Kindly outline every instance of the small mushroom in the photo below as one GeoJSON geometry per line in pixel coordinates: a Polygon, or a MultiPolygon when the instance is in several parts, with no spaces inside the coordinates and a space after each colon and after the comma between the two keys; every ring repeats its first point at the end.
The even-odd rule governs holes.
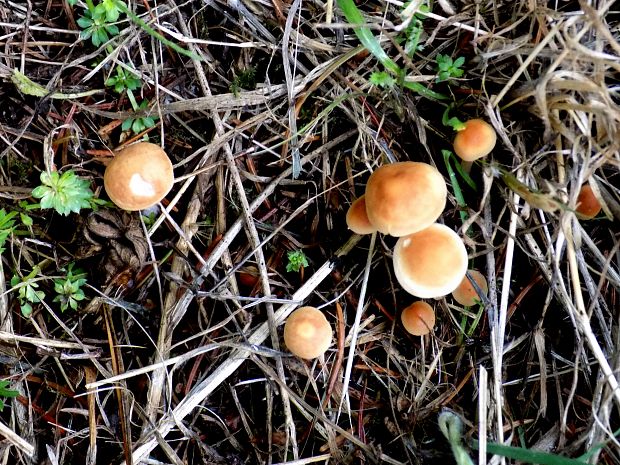
{"type": "Polygon", "coordinates": [[[162,148],[157,145],[146,142],[140,142],[125,148],[116,154],[105,170],[104,177],[104,187],[111,200],[122,209],[130,211],[142,210],[152,206],[164,198],[172,188],[174,177],[172,163],[162,148]]]}
{"type": "Polygon", "coordinates": [[[368,180],[365,193],[367,214],[371,224],[381,233],[399,237],[414,233],[423,229],[434,223],[444,210],[447,196],[447,186],[442,176],[437,169],[426,163],[407,161],[384,165],[375,170],[368,180]]]}
{"type": "Polygon", "coordinates": [[[289,351],[300,358],[307,359],[311,359],[316,358],[325,353],[331,344],[332,340],[332,329],[324,314],[315,307],[305,306],[294,311],[287,319],[284,328],[284,341],[289,351]]]}
{"type": "Polygon", "coordinates": [[[486,156],[492,151],[496,144],[497,135],[493,127],[488,123],[481,119],[472,119],[463,123],[462,128],[458,130],[453,143],[453,148],[456,155],[466,162],[472,162],[478,159],[486,156]]]}
{"type": "Polygon", "coordinates": [[[601,210],[601,205],[594,193],[592,187],[588,184],[586,184],[581,187],[576,204],[576,211],[577,215],[580,219],[589,220],[597,216],[601,210]]]}
{"type": "Polygon", "coordinates": [[[435,223],[429,227],[416,233],[399,238],[395,247],[393,258],[394,269],[396,278],[405,291],[420,298],[435,298],[444,296],[452,292],[459,285],[466,273],[468,264],[468,255],[463,241],[455,232],[445,225],[435,223]]]}
{"type": "Polygon", "coordinates": [[[488,285],[485,276],[478,270],[473,269],[468,271],[469,276],[465,276],[456,289],[452,292],[452,296],[456,302],[466,307],[469,307],[474,305],[482,300],[470,280],[469,277],[473,279],[484,295],[486,297],[488,290],[488,285]]]}
{"type": "Polygon", "coordinates": [[[347,227],[355,233],[360,235],[371,234],[377,230],[369,221],[366,209],[366,203],[365,196],[361,196],[352,203],[347,212],[346,217],[347,227]]]}
{"type": "Polygon", "coordinates": [[[423,301],[416,301],[404,309],[401,314],[401,321],[406,331],[415,336],[422,336],[431,332],[435,324],[435,313],[433,308],[427,303],[423,301]]]}

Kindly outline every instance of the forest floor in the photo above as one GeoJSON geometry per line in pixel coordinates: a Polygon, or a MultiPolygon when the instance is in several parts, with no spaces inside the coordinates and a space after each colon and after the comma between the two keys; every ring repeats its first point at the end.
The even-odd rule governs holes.
{"type": "Polygon", "coordinates": [[[463,1],[243,0],[129,0],[0,0],[0,340],[2,368],[0,384],[0,464],[356,464],[535,463],[563,465],[620,464],[620,14],[613,0],[537,2],[529,0],[463,1]],[[427,300],[434,308],[437,324],[428,336],[412,336],[403,329],[399,314],[416,299],[399,287],[391,263],[396,238],[383,234],[353,235],[344,220],[352,201],[364,194],[367,179],[379,166],[404,159],[434,165],[447,181],[448,201],[439,221],[458,233],[467,247],[470,267],[484,273],[490,290],[474,306],[463,307],[450,296],[427,300]],[[116,151],[144,139],[164,147],[174,166],[175,184],[158,209],[129,213],[116,208],[103,189],[103,173],[116,151]],[[290,355],[281,335],[287,315],[302,305],[318,306],[333,327],[333,344],[323,356],[309,361],[290,355]],[[467,165],[451,153],[456,124],[472,118],[486,119],[497,133],[497,145],[488,157],[467,165]],[[589,221],[576,216],[577,195],[589,183],[603,210],[589,221]]]}

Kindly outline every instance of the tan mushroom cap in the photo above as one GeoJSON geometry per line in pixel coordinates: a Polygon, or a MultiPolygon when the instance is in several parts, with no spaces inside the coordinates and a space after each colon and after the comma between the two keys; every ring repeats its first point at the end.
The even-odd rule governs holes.
{"type": "MultiPolygon", "coordinates": [[[[482,301],[482,299],[478,294],[476,290],[467,276],[466,275],[456,289],[452,292],[452,296],[456,302],[464,306],[469,307],[474,305],[478,302],[482,301]]],[[[488,285],[485,276],[478,270],[473,269],[468,271],[469,276],[474,280],[485,296],[488,294],[488,285]]]]}
{"type": "Polygon", "coordinates": [[[347,212],[346,217],[346,222],[349,229],[355,233],[363,235],[372,233],[376,231],[376,229],[369,221],[366,209],[366,203],[365,196],[361,196],[352,203],[347,212]]]}
{"type": "Polygon", "coordinates": [[[172,163],[162,148],[157,145],[146,142],[141,142],[132,145],[118,152],[107,167],[104,176],[104,187],[111,200],[122,209],[130,211],[142,210],[155,204],[164,198],[172,188],[174,177],[172,163]]]}
{"type": "Polygon", "coordinates": [[[588,184],[586,184],[581,187],[576,204],[576,212],[578,217],[585,220],[593,219],[595,217],[599,214],[602,208],[600,203],[593,192],[592,187],[588,184]]]}
{"type": "Polygon", "coordinates": [[[371,174],[367,183],[365,196],[366,200],[366,208],[369,220],[381,233],[399,237],[419,231],[433,224],[444,210],[447,196],[447,189],[445,181],[437,169],[426,163],[407,161],[383,165],[371,174]]]}
{"type": "Polygon", "coordinates": [[[401,321],[406,331],[415,336],[422,336],[430,333],[435,325],[435,313],[433,307],[424,301],[418,301],[413,303],[404,309],[401,314],[401,321]]]}
{"type": "Polygon", "coordinates": [[[311,359],[316,358],[325,353],[331,344],[332,340],[332,329],[323,312],[313,307],[307,306],[296,310],[287,318],[284,328],[284,341],[289,351],[300,358],[307,359],[311,359]]]}
{"type": "Polygon", "coordinates": [[[422,298],[435,298],[444,296],[452,292],[459,284],[467,272],[468,256],[464,243],[456,233],[445,225],[436,223],[425,229],[416,233],[399,238],[395,247],[393,258],[395,275],[402,288],[414,296],[422,298]]]}
{"type": "Polygon", "coordinates": [[[496,144],[497,136],[493,127],[488,123],[481,119],[471,119],[464,123],[465,127],[456,134],[453,144],[454,153],[464,161],[471,162],[486,156],[492,151],[496,144]]]}

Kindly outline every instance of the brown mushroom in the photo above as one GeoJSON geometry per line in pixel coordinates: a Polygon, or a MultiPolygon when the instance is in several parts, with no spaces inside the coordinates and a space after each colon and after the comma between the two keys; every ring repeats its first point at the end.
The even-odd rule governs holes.
{"type": "Polygon", "coordinates": [[[416,301],[404,309],[401,314],[401,321],[406,331],[415,336],[422,336],[431,332],[435,324],[435,312],[431,305],[423,301],[416,301]]]}
{"type": "Polygon", "coordinates": [[[111,200],[119,207],[124,210],[133,211],[141,210],[152,206],[164,198],[172,188],[174,177],[172,163],[164,151],[157,145],[146,142],[140,142],[125,148],[116,154],[107,167],[104,176],[104,187],[111,200]]]}
{"type": "Polygon", "coordinates": [[[307,359],[311,359],[316,358],[325,353],[331,344],[332,340],[332,329],[323,312],[314,307],[306,306],[298,309],[291,313],[287,319],[284,328],[284,341],[289,351],[300,358],[307,359]]]}
{"type": "Polygon", "coordinates": [[[456,155],[460,157],[463,161],[472,162],[478,159],[486,156],[492,151],[496,144],[497,135],[493,127],[488,123],[481,119],[471,119],[463,123],[463,126],[458,131],[453,142],[453,148],[456,155]]]}
{"type": "Polygon", "coordinates": [[[581,187],[576,204],[576,213],[579,218],[586,220],[594,219],[600,212],[602,207],[594,193],[592,187],[588,184],[586,184],[581,187]]]}
{"type": "Polygon", "coordinates": [[[361,196],[352,203],[347,212],[346,217],[347,227],[355,233],[360,235],[371,234],[377,230],[370,222],[367,214],[365,196],[361,196]]]}
{"type": "Polygon", "coordinates": [[[482,300],[469,278],[471,277],[475,282],[482,292],[485,297],[488,291],[488,285],[485,276],[478,270],[473,269],[468,271],[469,276],[465,276],[456,289],[452,292],[452,296],[456,302],[464,306],[469,307],[474,305],[482,300]]]}
{"type": "Polygon", "coordinates": [[[461,238],[452,230],[444,225],[435,223],[429,227],[416,233],[399,238],[395,247],[393,258],[394,269],[396,278],[404,290],[415,296],[422,298],[435,298],[444,296],[450,293],[459,285],[467,271],[468,257],[465,246],[461,238]]]}
{"type": "Polygon", "coordinates": [[[435,222],[445,208],[447,193],[446,183],[437,169],[426,163],[407,161],[384,165],[373,172],[367,183],[365,196],[367,213],[371,224],[381,233],[399,237],[414,233],[423,229],[435,222]]]}

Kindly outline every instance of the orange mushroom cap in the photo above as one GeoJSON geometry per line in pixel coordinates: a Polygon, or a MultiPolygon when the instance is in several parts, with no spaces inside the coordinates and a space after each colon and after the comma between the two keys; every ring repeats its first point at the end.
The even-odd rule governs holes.
{"type": "Polygon", "coordinates": [[[108,165],[104,174],[104,187],[111,200],[119,207],[124,210],[133,211],[141,210],[152,206],[165,197],[172,187],[174,179],[172,163],[164,151],[157,145],[146,142],[139,142],[119,151],[108,165]]]}
{"type": "Polygon", "coordinates": [[[332,340],[332,329],[323,312],[313,307],[305,306],[294,311],[287,319],[284,328],[284,340],[287,347],[290,352],[299,357],[305,359],[311,359],[316,358],[325,353],[331,344],[332,340]]]}
{"type": "Polygon", "coordinates": [[[352,203],[347,212],[346,217],[346,221],[348,228],[358,235],[371,234],[377,230],[369,221],[366,209],[366,203],[365,196],[361,196],[352,203]]]}
{"type": "Polygon", "coordinates": [[[444,225],[436,223],[425,229],[410,235],[399,238],[395,247],[393,258],[394,269],[396,278],[404,290],[415,296],[422,298],[435,298],[444,296],[452,292],[459,284],[467,272],[468,258],[465,246],[461,238],[452,230],[444,225]]]}
{"type": "Polygon", "coordinates": [[[473,269],[468,271],[469,277],[466,275],[456,289],[452,292],[452,296],[456,302],[464,306],[469,307],[475,305],[477,302],[482,301],[476,290],[469,279],[470,276],[474,280],[485,296],[487,295],[488,289],[487,281],[484,275],[478,270],[473,269]]]}
{"type": "Polygon", "coordinates": [[[470,162],[486,156],[492,151],[496,144],[497,136],[493,127],[488,123],[481,119],[472,119],[464,122],[464,128],[458,131],[453,142],[453,148],[455,153],[464,161],[470,162]]]}
{"type": "Polygon", "coordinates": [[[406,331],[415,336],[422,336],[431,332],[435,324],[435,313],[433,307],[424,301],[416,301],[404,309],[401,314],[401,321],[406,331]]]}
{"type": "Polygon", "coordinates": [[[576,212],[579,218],[586,220],[592,219],[600,213],[602,207],[589,184],[586,184],[582,186],[578,195],[576,206],[576,212]]]}
{"type": "Polygon", "coordinates": [[[367,183],[365,197],[367,214],[371,224],[381,233],[399,237],[414,233],[427,227],[437,220],[445,208],[447,193],[446,183],[437,169],[426,163],[407,161],[383,165],[371,174],[367,183]]]}

